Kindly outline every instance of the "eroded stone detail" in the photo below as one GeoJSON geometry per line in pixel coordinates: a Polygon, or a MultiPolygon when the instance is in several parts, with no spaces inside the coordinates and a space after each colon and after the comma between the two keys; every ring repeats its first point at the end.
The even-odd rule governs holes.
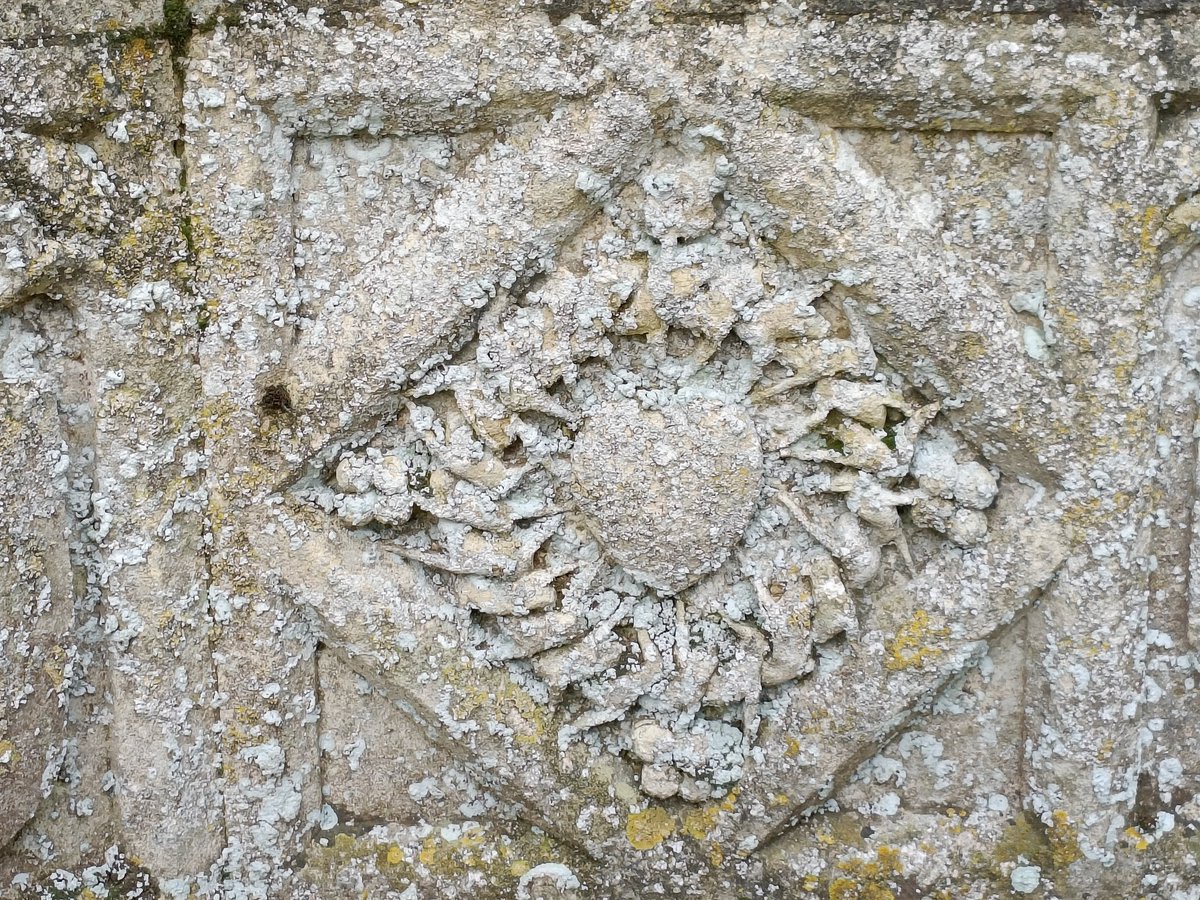
{"type": "Polygon", "coordinates": [[[713,400],[676,395],[665,403],[646,409],[635,399],[614,400],[591,410],[572,447],[571,458],[575,500],[590,530],[616,564],[663,595],[677,594],[720,566],[748,524],[761,489],[762,449],[752,421],[734,406],[713,400]]]}
{"type": "Polygon", "coordinates": [[[846,0],[767,4],[734,0],[308,2],[103,0],[82,14],[52,0],[0,12],[0,452],[8,606],[1,629],[0,894],[270,898],[642,896],[1158,896],[1196,900],[1200,783],[1197,742],[1196,341],[1200,95],[1197,11],[1178,1],[933,3],[920,13],[846,0]]]}
{"type": "Polygon", "coordinates": [[[577,741],[636,761],[646,794],[695,800],[722,795],[741,777],[761,724],[761,703],[775,702],[815,667],[815,648],[857,632],[864,588],[912,576],[941,545],[926,540],[915,559],[908,536],[919,531],[946,537],[946,546],[973,547],[987,539],[987,510],[998,492],[997,475],[935,419],[938,409],[875,357],[863,310],[824,281],[788,265],[742,223],[737,198],[723,186],[730,164],[720,153],[664,154],[566,248],[555,271],[492,302],[467,346],[405,390],[397,419],[295,490],[400,557],[424,567],[442,596],[476,614],[472,651],[478,665],[504,664],[530,693],[560,715],[559,744],[564,750],[577,741]]]}

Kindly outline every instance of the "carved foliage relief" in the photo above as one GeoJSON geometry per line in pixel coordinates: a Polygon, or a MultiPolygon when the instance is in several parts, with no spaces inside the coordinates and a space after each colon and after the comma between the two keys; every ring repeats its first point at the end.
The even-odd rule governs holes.
{"type": "MultiPolygon", "coordinates": [[[[1124,890],[1122,835],[1166,847],[1196,821],[1194,711],[1195,255],[1200,136],[1187,40],[1166,24],[1007,19],[1004,32],[954,9],[902,24],[839,5],[837,14],[741,4],[411,4],[280,9],[204,2],[189,32],[130,38],[91,75],[89,48],[63,45],[91,94],[7,79],[17,128],[0,121],[0,454],[29,480],[0,482],[7,603],[1,636],[0,829],[27,869],[57,865],[55,891],[99,890],[128,876],[177,897],[469,896],[906,896],[1124,890]]],[[[1145,856],[1136,878],[1172,878],[1145,856]]]]}
{"type": "MultiPolygon", "coordinates": [[[[561,747],[580,740],[599,752],[625,754],[639,766],[641,788],[654,797],[721,798],[742,776],[767,710],[796,688],[838,642],[857,640],[862,606],[889,584],[910,582],[940,553],[982,559],[1000,475],[937,418],[939,403],[919,393],[874,352],[863,308],[827,271],[793,267],[755,227],[730,179],[737,170],[718,127],[683,129],[560,248],[551,269],[478,298],[483,311],[461,345],[402,390],[396,417],[329,460],[323,472],[295,484],[293,496],[323,508],[381,552],[408,561],[443,601],[469,614],[460,636],[477,666],[503,666],[554,718],[561,747]]],[[[341,236],[323,200],[380,211],[379,241],[403,241],[398,194],[415,225],[435,211],[432,186],[465,141],[382,139],[315,143],[299,171],[301,210],[321,209],[311,230],[301,224],[299,257],[302,304],[339,296],[338,262],[348,255],[373,253],[367,235],[341,236]]],[[[940,648],[898,645],[883,666],[904,669],[940,648]]]]}

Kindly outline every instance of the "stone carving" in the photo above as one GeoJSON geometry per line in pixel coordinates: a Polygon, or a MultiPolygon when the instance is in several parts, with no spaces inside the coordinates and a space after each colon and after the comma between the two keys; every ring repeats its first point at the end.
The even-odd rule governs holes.
{"type": "Polygon", "coordinates": [[[939,409],[878,360],[856,301],[836,298],[832,283],[791,267],[742,221],[739,202],[724,182],[732,167],[713,137],[694,134],[711,152],[655,159],[640,183],[620,193],[561,255],[556,268],[526,288],[491,301],[464,349],[414,382],[395,418],[366,441],[344,449],[318,482],[301,481],[295,492],[424,570],[438,593],[475,614],[471,639],[477,665],[504,664],[521,684],[561,717],[558,743],[627,754],[641,766],[641,789],[653,797],[720,798],[740,779],[760,726],[760,705],[815,668],[814,648],[858,630],[862,588],[914,573],[940,545],[927,541],[915,560],[906,535],[922,528],[946,536],[947,546],[973,548],[987,538],[987,509],[998,494],[997,476],[935,418],[939,409]]]}
{"type": "Polygon", "coordinates": [[[5,597],[0,624],[0,895],[319,898],[1147,896],[1196,900],[1200,751],[1196,738],[1196,441],[1200,90],[1198,11],[1174,0],[881,3],[718,0],[344,0],[323,4],[262,0],[45,0],[0,11],[0,550],[5,597]]]}

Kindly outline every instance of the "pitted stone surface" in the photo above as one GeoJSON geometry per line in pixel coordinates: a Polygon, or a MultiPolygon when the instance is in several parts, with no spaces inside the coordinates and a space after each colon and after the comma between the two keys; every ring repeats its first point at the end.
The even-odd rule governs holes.
{"type": "Polygon", "coordinates": [[[720,567],[747,525],[758,502],[762,469],[762,452],[752,421],[735,407],[716,401],[695,398],[673,400],[649,411],[633,400],[611,402],[591,411],[573,447],[571,459],[578,501],[588,518],[589,527],[616,561],[659,592],[674,594],[720,567]]]}

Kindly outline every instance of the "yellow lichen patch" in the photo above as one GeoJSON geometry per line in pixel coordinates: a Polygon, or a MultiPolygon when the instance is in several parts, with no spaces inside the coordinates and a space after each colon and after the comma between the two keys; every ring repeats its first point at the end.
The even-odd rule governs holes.
{"type": "Polygon", "coordinates": [[[836,867],[845,874],[834,879],[829,886],[829,900],[895,900],[900,886],[897,881],[904,873],[897,849],[885,846],[878,849],[875,859],[856,857],[839,861],[836,867]]]}
{"type": "Polygon", "coordinates": [[[945,626],[932,626],[928,612],[919,608],[914,612],[911,620],[898,629],[894,638],[885,642],[886,656],[884,662],[886,668],[893,671],[903,670],[920,666],[942,654],[944,650],[930,645],[931,641],[945,640],[950,634],[945,626]]]}
{"type": "MultiPolygon", "coordinates": [[[[194,212],[181,220],[181,226],[189,242],[197,264],[203,268],[213,262],[221,246],[220,237],[212,226],[207,218],[194,212]]],[[[214,311],[218,302],[215,297],[206,301],[214,311]]]]}
{"type": "Polygon", "coordinates": [[[84,91],[83,96],[84,101],[88,106],[102,107],[106,98],[107,81],[101,68],[96,65],[91,65],[88,70],[86,76],[87,86],[84,91]]]}
{"type": "Polygon", "coordinates": [[[724,863],[724,853],[719,843],[714,841],[709,844],[708,858],[710,865],[714,868],[718,868],[724,863]]]}
{"type": "MultiPolygon", "coordinates": [[[[832,714],[826,708],[815,708],[810,711],[807,717],[808,721],[801,727],[801,733],[808,735],[819,735],[836,730],[832,721],[832,714]]],[[[800,746],[797,742],[797,755],[799,755],[800,746]]]]}
{"type": "Polygon", "coordinates": [[[1135,826],[1131,826],[1125,829],[1124,834],[1131,840],[1133,848],[1138,851],[1144,851],[1149,848],[1152,842],[1148,836],[1139,828],[1135,826]]]}
{"type": "Polygon", "coordinates": [[[232,420],[237,407],[227,394],[213,400],[201,407],[198,417],[198,423],[204,434],[206,440],[217,441],[222,441],[230,437],[236,431],[232,420]]]}
{"type": "Polygon", "coordinates": [[[631,846],[640,851],[644,851],[652,849],[674,834],[676,825],[675,820],[667,811],[660,807],[652,806],[642,811],[633,813],[628,816],[626,824],[626,836],[631,846]]]}
{"type": "Polygon", "coordinates": [[[985,343],[978,333],[970,332],[963,335],[959,342],[959,354],[962,358],[973,361],[978,360],[987,355],[987,347],[985,343]]]}
{"type": "Polygon", "coordinates": [[[257,740],[257,736],[261,731],[262,721],[258,712],[244,705],[238,704],[233,709],[233,721],[226,721],[224,735],[225,745],[229,748],[229,752],[234,755],[243,748],[252,744],[257,740]]]}
{"type": "Polygon", "coordinates": [[[553,860],[561,854],[544,834],[525,834],[514,837],[504,833],[494,833],[484,826],[473,822],[466,824],[455,833],[436,831],[425,838],[417,855],[417,862],[436,877],[460,879],[465,872],[482,873],[493,885],[508,885],[535,865],[553,860]]]}
{"type": "Polygon", "coordinates": [[[1164,221],[1163,211],[1158,206],[1150,205],[1143,212],[1140,220],[1139,247],[1143,254],[1151,255],[1157,252],[1156,236],[1164,221]]]}
{"type": "Polygon", "coordinates": [[[133,104],[140,105],[145,98],[147,80],[155,54],[152,48],[141,38],[135,38],[122,48],[117,58],[116,67],[123,90],[133,104]]]}
{"type": "Polygon", "coordinates": [[[1055,810],[1052,814],[1052,823],[1045,833],[1050,843],[1052,862],[1057,867],[1064,867],[1082,858],[1083,854],[1078,842],[1078,832],[1076,828],[1071,822],[1069,816],[1065,810],[1055,810]]]}
{"type": "MultiPolygon", "coordinates": [[[[719,804],[710,805],[687,812],[680,825],[681,833],[699,842],[707,841],[716,830],[721,812],[730,812],[736,805],[739,792],[735,787],[719,804]]],[[[723,862],[724,854],[715,842],[711,842],[709,852],[710,863],[718,855],[723,862]]],[[[714,866],[721,865],[717,861],[714,866]]]]}
{"type": "Polygon", "coordinates": [[[680,829],[682,833],[698,841],[706,840],[715,828],[722,808],[716,805],[711,805],[689,812],[684,818],[680,829]]]}
{"type": "Polygon", "coordinates": [[[449,865],[453,867],[454,863],[461,862],[470,866],[470,861],[476,856],[475,851],[484,846],[488,835],[482,826],[470,822],[457,837],[447,839],[437,832],[426,838],[418,855],[419,862],[433,870],[444,869],[449,865]]]}
{"type": "Polygon", "coordinates": [[[732,811],[736,805],[740,794],[740,787],[734,787],[718,805],[719,809],[725,812],[732,811]]]}
{"type": "Polygon", "coordinates": [[[332,888],[338,883],[339,873],[348,870],[361,874],[374,870],[388,887],[396,891],[404,890],[416,880],[412,867],[401,848],[395,844],[387,844],[342,833],[335,836],[328,846],[311,845],[306,855],[306,863],[302,875],[308,881],[332,888]]]}
{"type": "Polygon", "coordinates": [[[948,807],[943,811],[949,822],[948,829],[952,834],[960,834],[965,830],[964,823],[968,816],[968,811],[952,807],[948,807]]]}
{"type": "Polygon", "coordinates": [[[786,758],[791,759],[797,758],[800,754],[802,749],[802,745],[800,741],[791,735],[789,735],[784,738],[785,748],[784,754],[786,758]]]}
{"type": "Polygon", "coordinates": [[[116,292],[125,294],[136,282],[150,279],[170,279],[178,275],[177,260],[185,254],[186,246],[178,212],[157,199],[152,199],[146,203],[138,217],[112,246],[104,252],[105,277],[116,292]]]}
{"type": "Polygon", "coordinates": [[[66,681],[65,671],[66,651],[60,646],[55,646],[48,651],[48,657],[41,667],[43,672],[51,682],[55,691],[61,691],[66,681]]]}
{"type": "Polygon", "coordinates": [[[446,682],[455,690],[450,712],[459,720],[469,719],[479,709],[485,710],[489,716],[503,722],[513,730],[513,741],[519,745],[529,746],[541,743],[549,726],[546,710],[531,695],[510,679],[507,672],[466,666],[450,666],[443,671],[446,682]]]}
{"type": "Polygon", "coordinates": [[[814,832],[814,838],[819,845],[825,847],[836,847],[844,852],[852,848],[860,848],[865,847],[865,842],[862,836],[862,821],[852,814],[836,814],[824,819],[824,825],[814,832]]]}
{"type": "Polygon", "coordinates": [[[8,774],[15,770],[21,759],[21,755],[12,741],[7,740],[0,740],[0,774],[8,774]]]}

